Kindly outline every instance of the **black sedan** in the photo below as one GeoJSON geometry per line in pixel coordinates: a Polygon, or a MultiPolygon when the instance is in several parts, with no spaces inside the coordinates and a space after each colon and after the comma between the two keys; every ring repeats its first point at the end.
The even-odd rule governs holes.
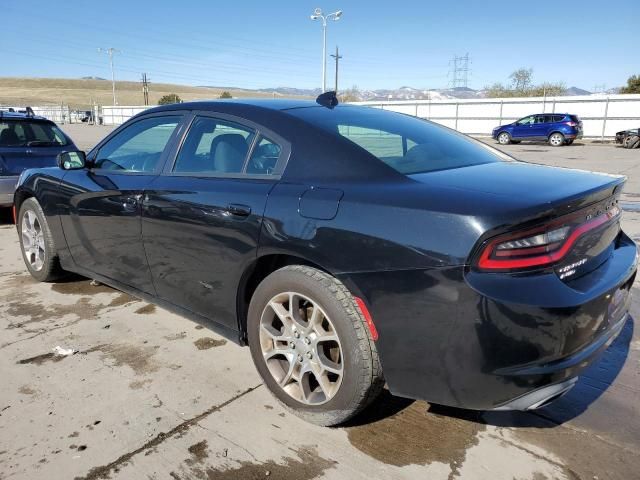
{"type": "Polygon", "coordinates": [[[87,154],[72,152],[59,155],[59,167],[30,170],[21,175],[15,201],[18,231],[26,267],[37,280],[52,281],[69,271],[90,277],[186,316],[248,347],[258,370],[273,395],[303,418],[319,424],[334,425],[349,419],[375,398],[385,383],[393,394],[469,409],[533,409],[561,395],[573,386],[579,374],[609,346],[628,318],[629,292],[636,273],[636,245],[621,229],[618,202],[625,178],[522,163],[466,136],[424,120],[371,108],[341,105],[326,96],[318,101],[223,101],[187,103],[153,108],[129,120],[87,154]]]}

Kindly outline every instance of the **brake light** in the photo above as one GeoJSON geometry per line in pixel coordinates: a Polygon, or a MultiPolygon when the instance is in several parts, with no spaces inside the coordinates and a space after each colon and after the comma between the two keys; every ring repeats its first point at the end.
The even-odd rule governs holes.
{"type": "Polygon", "coordinates": [[[489,242],[483,249],[477,262],[479,268],[485,270],[509,270],[548,266],[557,262],[564,258],[579,238],[588,232],[594,230],[620,215],[620,208],[615,205],[605,213],[581,223],[575,221],[580,217],[575,215],[558,220],[548,225],[533,230],[500,236],[489,242]]]}
{"type": "Polygon", "coordinates": [[[570,122],[565,122],[565,124],[571,127],[575,127],[579,125],[578,124],[577,122],[569,121],[570,122]]]}

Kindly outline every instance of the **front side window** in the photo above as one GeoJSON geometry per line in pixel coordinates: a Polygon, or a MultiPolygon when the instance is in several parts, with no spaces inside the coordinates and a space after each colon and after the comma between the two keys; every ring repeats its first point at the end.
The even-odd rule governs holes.
{"type": "Polygon", "coordinates": [[[530,116],[521,119],[516,122],[517,125],[529,125],[534,123],[535,121],[535,116],[530,116]]]}
{"type": "Polygon", "coordinates": [[[173,171],[179,173],[189,173],[230,174],[243,172],[245,161],[256,133],[251,129],[231,122],[210,117],[198,117],[193,122],[176,160],[173,171]]]}
{"type": "Polygon", "coordinates": [[[372,108],[344,106],[332,110],[321,107],[304,108],[288,110],[289,114],[298,117],[315,126],[343,137],[357,145],[398,172],[408,175],[507,160],[511,159],[489,146],[464,135],[431,122],[405,115],[372,108]]]}
{"type": "Polygon", "coordinates": [[[13,120],[0,120],[0,147],[26,147],[49,146],[64,146],[68,144],[67,138],[55,124],[43,121],[13,120]]]}
{"type": "Polygon", "coordinates": [[[122,130],[101,147],[94,162],[95,168],[120,172],[152,172],[156,170],[162,154],[181,119],[181,116],[164,116],[162,117],[153,117],[135,122],[122,130]]]}

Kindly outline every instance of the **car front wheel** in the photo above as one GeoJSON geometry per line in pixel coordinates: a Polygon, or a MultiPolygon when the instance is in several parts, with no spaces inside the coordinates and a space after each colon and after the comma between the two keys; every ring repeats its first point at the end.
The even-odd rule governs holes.
{"type": "Polygon", "coordinates": [[[355,299],[342,283],[327,273],[311,267],[296,265],[276,270],[259,284],[250,302],[247,325],[249,345],[255,365],[266,385],[275,397],[296,415],[315,424],[327,426],[340,424],[356,415],[378,395],[384,383],[375,343],[355,299]]]}
{"type": "Polygon", "coordinates": [[[502,145],[506,145],[510,143],[511,143],[511,138],[509,134],[505,132],[503,132],[499,134],[497,138],[498,139],[498,143],[502,145]]]}
{"type": "Polygon", "coordinates": [[[557,132],[550,135],[548,141],[551,146],[557,147],[561,146],[565,144],[565,140],[564,136],[560,133],[557,132]]]}
{"type": "Polygon", "coordinates": [[[43,282],[53,281],[64,275],[64,271],[60,267],[55,244],[45,216],[39,203],[35,198],[29,198],[22,203],[18,214],[19,241],[24,262],[31,275],[37,280],[43,282]]]}

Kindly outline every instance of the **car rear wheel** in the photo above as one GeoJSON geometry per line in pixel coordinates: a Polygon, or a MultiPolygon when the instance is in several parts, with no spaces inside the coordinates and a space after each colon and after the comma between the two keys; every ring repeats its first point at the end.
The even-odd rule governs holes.
{"type": "Polygon", "coordinates": [[[626,146],[626,148],[632,149],[636,149],[640,147],[640,137],[636,135],[629,137],[626,146]]]}
{"type": "Polygon", "coordinates": [[[555,132],[550,135],[548,141],[551,146],[557,147],[561,146],[565,144],[565,138],[561,133],[555,132]]]}
{"type": "Polygon", "coordinates": [[[41,206],[35,198],[29,198],[22,203],[18,217],[19,241],[24,262],[30,274],[37,280],[43,282],[53,281],[63,276],[64,272],[60,266],[55,243],[41,206]]]}
{"type": "Polygon", "coordinates": [[[499,134],[497,138],[499,144],[504,145],[510,144],[511,142],[511,138],[509,134],[505,132],[503,132],[499,134]]]}
{"type": "Polygon", "coordinates": [[[353,417],[374,399],[381,390],[384,382],[375,344],[361,312],[352,295],[340,281],[326,273],[311,267],[296,265],[277,270],[260,283],[251,299],[247,323],[249,345],[256,368],[273,395],[296,415],[315,424],[326,426],[340,424],[353,417]]]}

